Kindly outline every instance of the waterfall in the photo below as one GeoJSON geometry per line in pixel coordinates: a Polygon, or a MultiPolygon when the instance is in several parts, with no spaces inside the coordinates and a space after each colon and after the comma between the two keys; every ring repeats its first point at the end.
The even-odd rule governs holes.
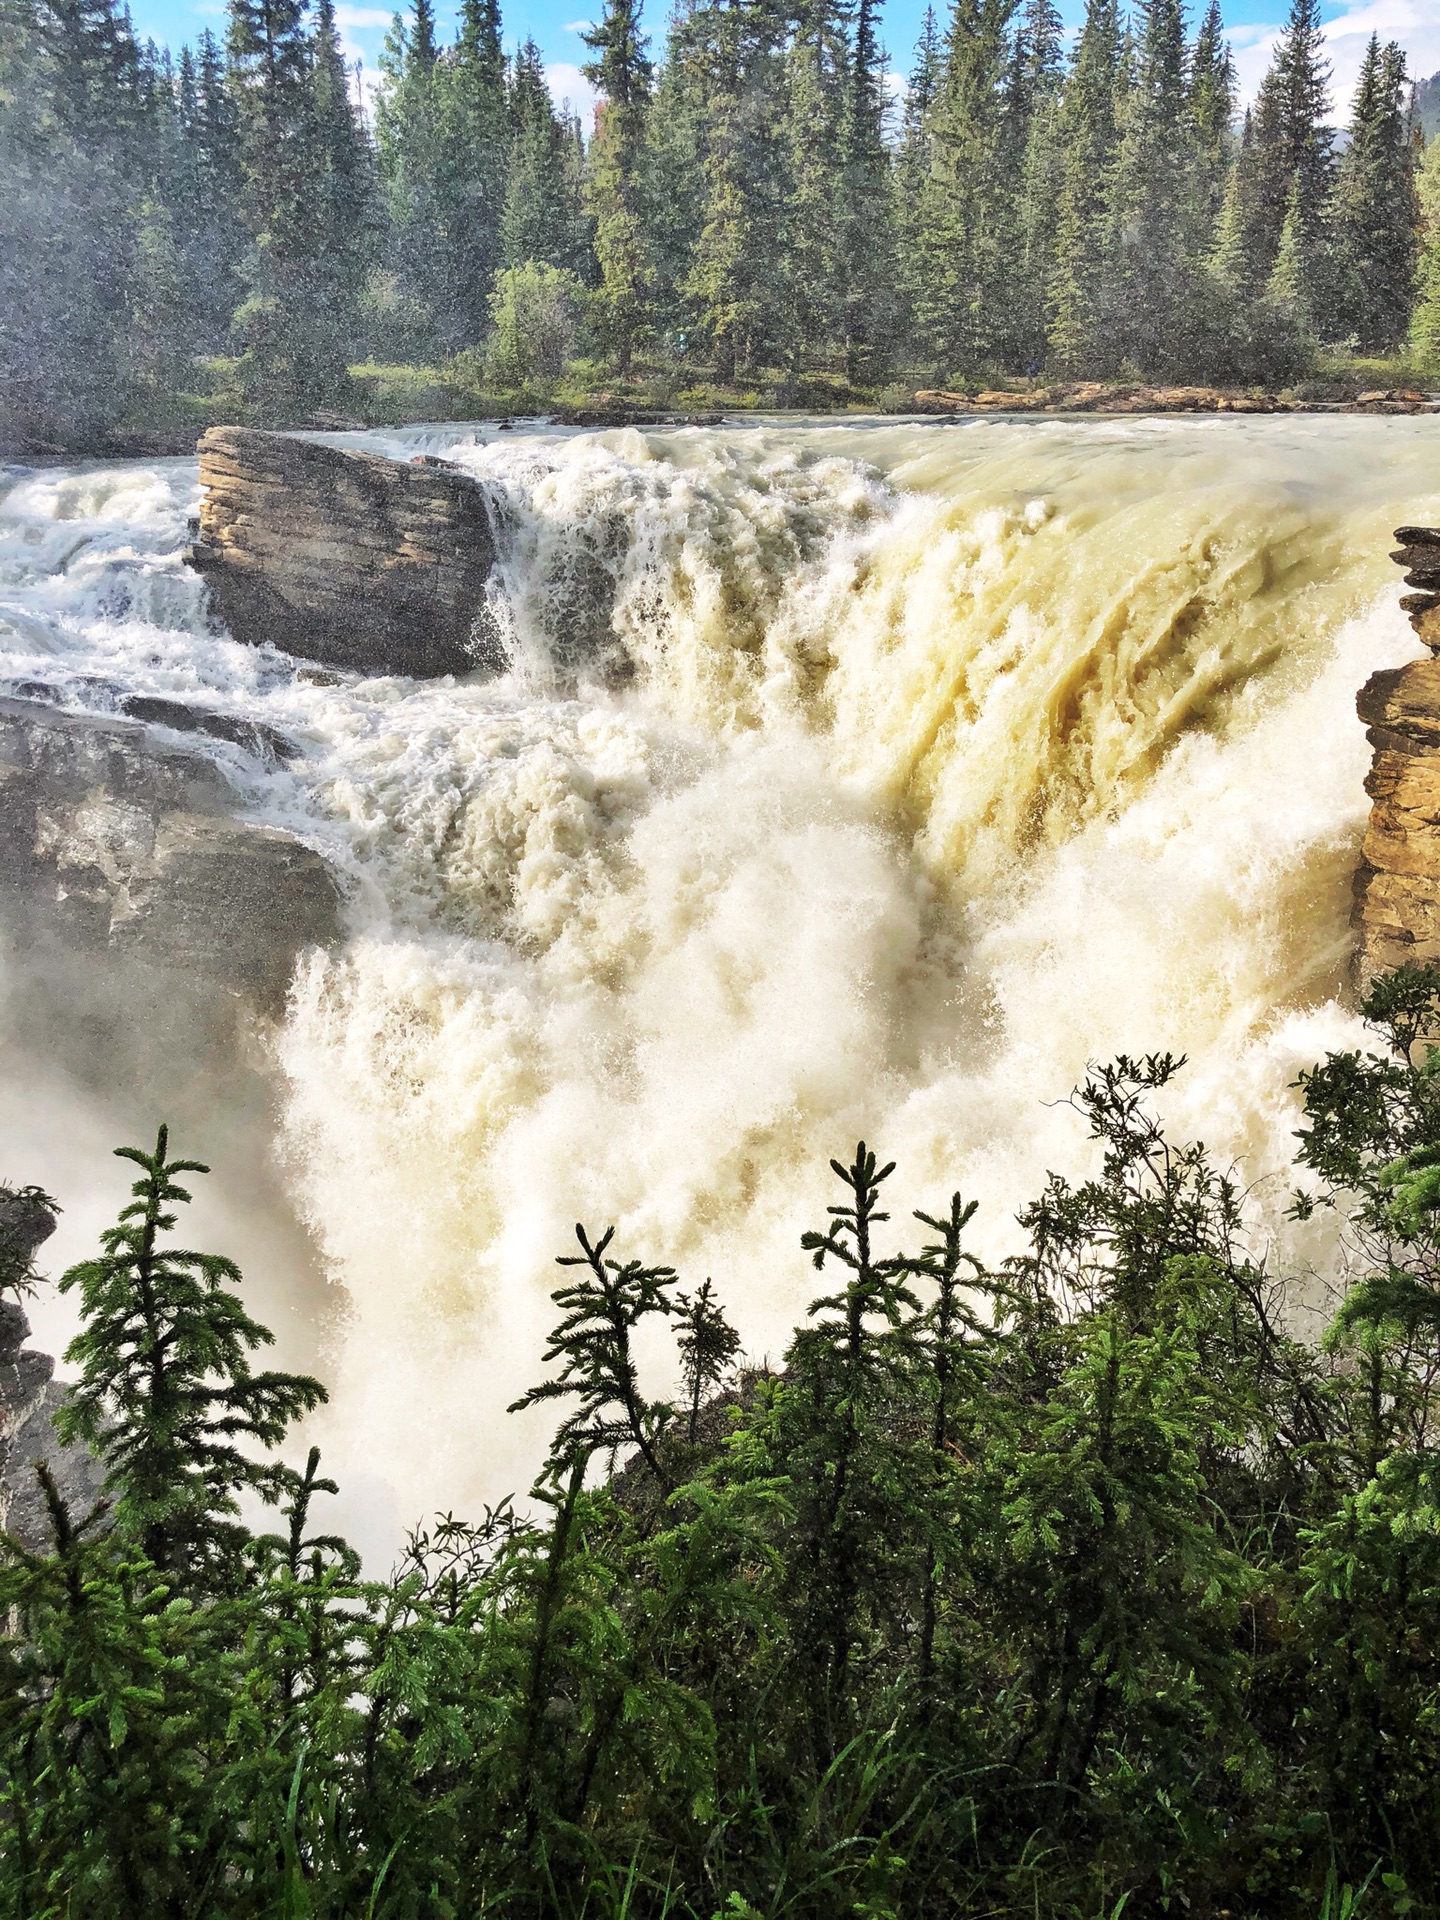
{"type": "MultiPolygon", "coordinates": [[[[193,462],[12,475],[0,509],[0,669],[9,688],[45,683],[68,703],[110,712],[125,691],[179,693],[281,727],[303,747],[289,767],[262,767],[219,745],[256,814],[297,831],[331,858],[348,887],[348,944],[304,961],[273,1049],[274,1151],[335,1292],[323,1314],[332,1405],[315,1426],[333,1466],[396,1526],[437,1505],[464,1508],[525,1480],[542,1430],[502,1411],[535,1374],[571,1223],[617,1224],[617,1248],[713,1277],[753,1355],[777,1354],[812,1290],[797,1238],[829,1202],[827,1160],[863,1136],[896,1161],[892,1229],[960,1187],[980,1201],[977,1247],[999,1258],[1048,1167],[1084,1171],[1088,1150],[1064,1097],[1089,1062],[1122,1050],[1186,1053],[1166,1117],[1242,1168],[1260,1237],[1283,1219],[1299,1069],[1360,1032],[1347,991],[1349,889],[1367,806],[1355,691],[1370,672],[1414,653],[1385,560],[1391,527],[1440,513],[1429,422],[1284,417],[1254,420],[877,422],[588,433],[434,428],[355,438],[384,451],[441,450],[487,482],[497,502],[501,551],[491,610],[511,664],[501,680],[421,683],[316,672],[207,628],[200,593],[178,562],[195,488],[193,462]]],[[[1284,1239],[1296,1275],[1324,1257],[1323,1223],[1284,1239]]]]}

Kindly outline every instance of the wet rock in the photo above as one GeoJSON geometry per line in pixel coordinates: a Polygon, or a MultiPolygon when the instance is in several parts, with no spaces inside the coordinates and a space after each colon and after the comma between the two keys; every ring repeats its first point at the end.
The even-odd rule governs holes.
{"type": "Polygon", "coordinates": [[[198,707],[190,703],[160,697],[131,694],[120,700],[121,711],[128,717],[185,732],[194,732],[237,745],[260,760],[285,762],[296,758],[300,750],[296,743],[278,730],[263,723],[198,707]]]}
{"type": "Polygon", "coordinates": [[[500,664],[485,619],[485,588],[495,556],[490,503],[481,483],[442,461],[422,455],[409,463],[278,434],[236,427],[208,429],[199,444],[200,476],[204,489],[198,540],[186,556],[209,584],[216,610],[236,639],[363,672],[435,676],[500,664]]]}
{"type": "MultiPolygon", "coordinates": [[[[99,1492],[100,1468],[87,1449],[61,1446],[52,1421],[65,1389],[53,1380],[54,1362],[51,1356],[25,1347],[30,1328],[19,1299],[0,1300],[0,1526],[32,1549],[42,1549],[50,1542],[48,1516],[33,1462],[44,1459],[74,1511],[86,1512],[99,1492]]],[[[53,1203],[38,1189],[0,1186],[0,1285],[11,1291],[25,1287],[37,1248],[52,1234],[57,1223],[53,1203]]]]}
{"type": "Polygon", "coordinates": [[[240,799],[215,763],[199,751],[162,744],[138,721],[103,719],[0,698],[0,886],[15,909],[7,917],[23,941],[49,938],[93,954],[116,951],[217,983],[270,1010],[282,1003],[299,950],[334,939],[338,915],[338,890],[324,859],[287,833],[235,817],[240,799]]]}

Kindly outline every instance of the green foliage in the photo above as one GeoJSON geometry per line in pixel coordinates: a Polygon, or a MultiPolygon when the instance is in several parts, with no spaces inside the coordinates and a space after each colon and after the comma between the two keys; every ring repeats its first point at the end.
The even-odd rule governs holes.
{"type": "Polygon", "coordinates": [[[279,1442],[290,1422],[327,1398],[318,1382],[303,1376],[250,1370],[248,1353],[273,1339],[223,1283],[241,1279],[231,1260],[161,1244],[177,1221],[168,1206],[191,1199],[175,1175],[209,1171],[200,1162],[167,1159],[168,1131],[161,1127],[153,1154],[129,1147],[116,1151],[142,1170],[116,1226],[105,1231],[101,1255],[69,1269],[59,1282],[62,1293],[78,1289],[83,1326],[65,1355],[81,1372],[56,1420],[62,1439],[87,1443],[107,1463],[107,1487],[151,1562],[166,1572],[186,1567],[194,1578],[225,1561],[245,1532],[231,1521],[242,1489],[274,1496],[275,1471],[246,1451],[248,1444],[267,1450],[279,1442]]]}
{"type": "MultiPolygon", "coordinates": [[[[1335,140],[1318,0],[1294,0],[1256,98],[1237,127],[1235,65],[1213,0],[1190,28],[1179,0],[1144,0],[1124,22],[1116,0],[1089,0],[1072,55],[1052,0],[953,0],[945,20],[926,14],[897,135],[887,126],[889,68],[875,0],[744,0],[679,8],[653,62],[635,0],[609,0],[585,35],[598,103],[593,129],[552,96],[538,46],[528,39],[506,56],[498,0],[463,0],[448,44],[429,0],[394,16],[369,126],[342,54],[333,0],[231,0],[225,53],[207,33],[177,57],[137,43],[119,0],[0,0],[0,158],[11,186],[0,214],[0,434],[93,445],[127,421],[206,421],[204,369],[228,358],[233,380],[216,405],[281,425],[350,410],[388,418],[348,363],[454,365],[478,404],[502,389],[534,406],[560,391],[582,403],[613,377],[635,404],[896,404],[924,385],[1064,378],[1293,385],[1337,355],[1392,355],[1407,333],[1421,369],[1435,358],[1435,219],[1398,45],[1371,44],[1343,150],[1335,140]],[[562,296],[534,282],[540,269],[567,275],[562,296]]],[[[462,396],[435,392],[421,411],[449,413],[462,396]]]]}
{"type": "Polygon", "coordinates": [[[491,381],[501,389],[554,381],[562,372],[576,345],[583,290],[573,274],[564,269],[534,259],[498,273],[490,304],[492,331],[486,355],[486,371],[491,381]]]}
{"type": "Polygon", "coordinates": [[[249,1372],[258,1330],[233,1295],[228,1261],[163,1246],[184,1163],[132,1150],[142,1176],[102,1255],[69,1275],[85,1314],[67,1423],[105,1454],[107,1501],[77,1520],[47,1480],[53,1547],[0,1554],[0,1912],[8,1915],[619,1916],[716,1920],[989,1914],[1087,1920],[1098,1913],[1433,1914],[1440,1875],[1440,968],[1377,980],[1363,1007],[1382,1043],[1330,1057],[1305,1076],[1299,1214],[1331,1210],[1347,1235],[1348,1284],[1319,1349],[1294,1338],[1279,1283],[1249,1238],[1243,1190],[1198,1144],[1170,1142],[1153,1106],[1183,1064],[1164,1054],[1097,1067],[1072,1097],[1094,1152],[1088,1179],[1051,1178],[1020,1218],[1024,1244],[997,1272],[966,1246],[974,1200],[918,1212],[919,1248],[907,1252],[880,1201],[897,1174],[862,1143],[835,1171],[838,1199],[802,1242],[823,1288],[775,1371],[743,1371],[712,1282],[683,1295],[672,1269],[612,1255],[613,1235],[576,1230],[541,1382],[516,1405],[562,1404],[562,1419],[528,1503],[416,1529],[388,1580],[371,1579],[313,1509],[333,1489],[312,1447],[300,1472],[273,1457],[290,1419],[316,1403],[315,1383],[249,1372]],[[641,1359],[668,1325],[683,1385],[683,1417],[641,1359]],[[281,1507],[274,1531],[250,1533],[234,1497],[257,1488],[281,1507]]]}

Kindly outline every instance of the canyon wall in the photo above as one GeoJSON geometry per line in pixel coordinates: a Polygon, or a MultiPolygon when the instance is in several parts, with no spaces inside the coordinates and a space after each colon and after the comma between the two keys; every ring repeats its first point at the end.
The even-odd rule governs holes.
{"type": "Polygon", "coordinates": [[[1366,786],[1373,806],[1356,877],[1354,918],[1360,937],[1358,961],[1362,980],[1405,963],[1420,964],[1440,960],[1440,656],[1440,529],[1406,526],[1397,530],[1398,550],[1391,557],[1406,569],[1407,593],[1400,602],[1432,656],[1374,674],[1358,695],[1357,707],[1375,754],[1366,786]]]}

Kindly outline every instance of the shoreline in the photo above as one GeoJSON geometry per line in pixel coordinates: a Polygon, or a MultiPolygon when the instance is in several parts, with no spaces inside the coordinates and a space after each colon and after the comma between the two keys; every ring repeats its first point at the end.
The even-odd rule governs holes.
{"type": "MultiPolygon", "coordinates": [[[[1127,417],[1202,415],[1263,415],[1422,416],[1440,413],[1440,391],[1376,389],[1352,397],[1304,398],[1281,392],[1108,383],[1076,383],[1026,391],[982,389],[971,395],[956,389],[917,389],[909,406],[884,408],[854,404],[836,407],[725,407],[690,410],[607,404],[548,405],[500,413],[453,416],[453,424],[483,423],[504,430],[536,425],[585,429],[715,427],[757,418],[841,422],[847,419],[956,420],[988,416],[1127,417]]],[[[137,428],[68,444],[23,437],[0,441],[0,462],[45,466],[73,461],[190,457],[211,421],[182,426],[137,428]]],[[[327,434],[391,430],[423,422],[365,419],[320,413],[301,419],[267,425],[276,432],[327,434]]],[[[426,424],[446,424],[431,414],[426,424]]]]}

